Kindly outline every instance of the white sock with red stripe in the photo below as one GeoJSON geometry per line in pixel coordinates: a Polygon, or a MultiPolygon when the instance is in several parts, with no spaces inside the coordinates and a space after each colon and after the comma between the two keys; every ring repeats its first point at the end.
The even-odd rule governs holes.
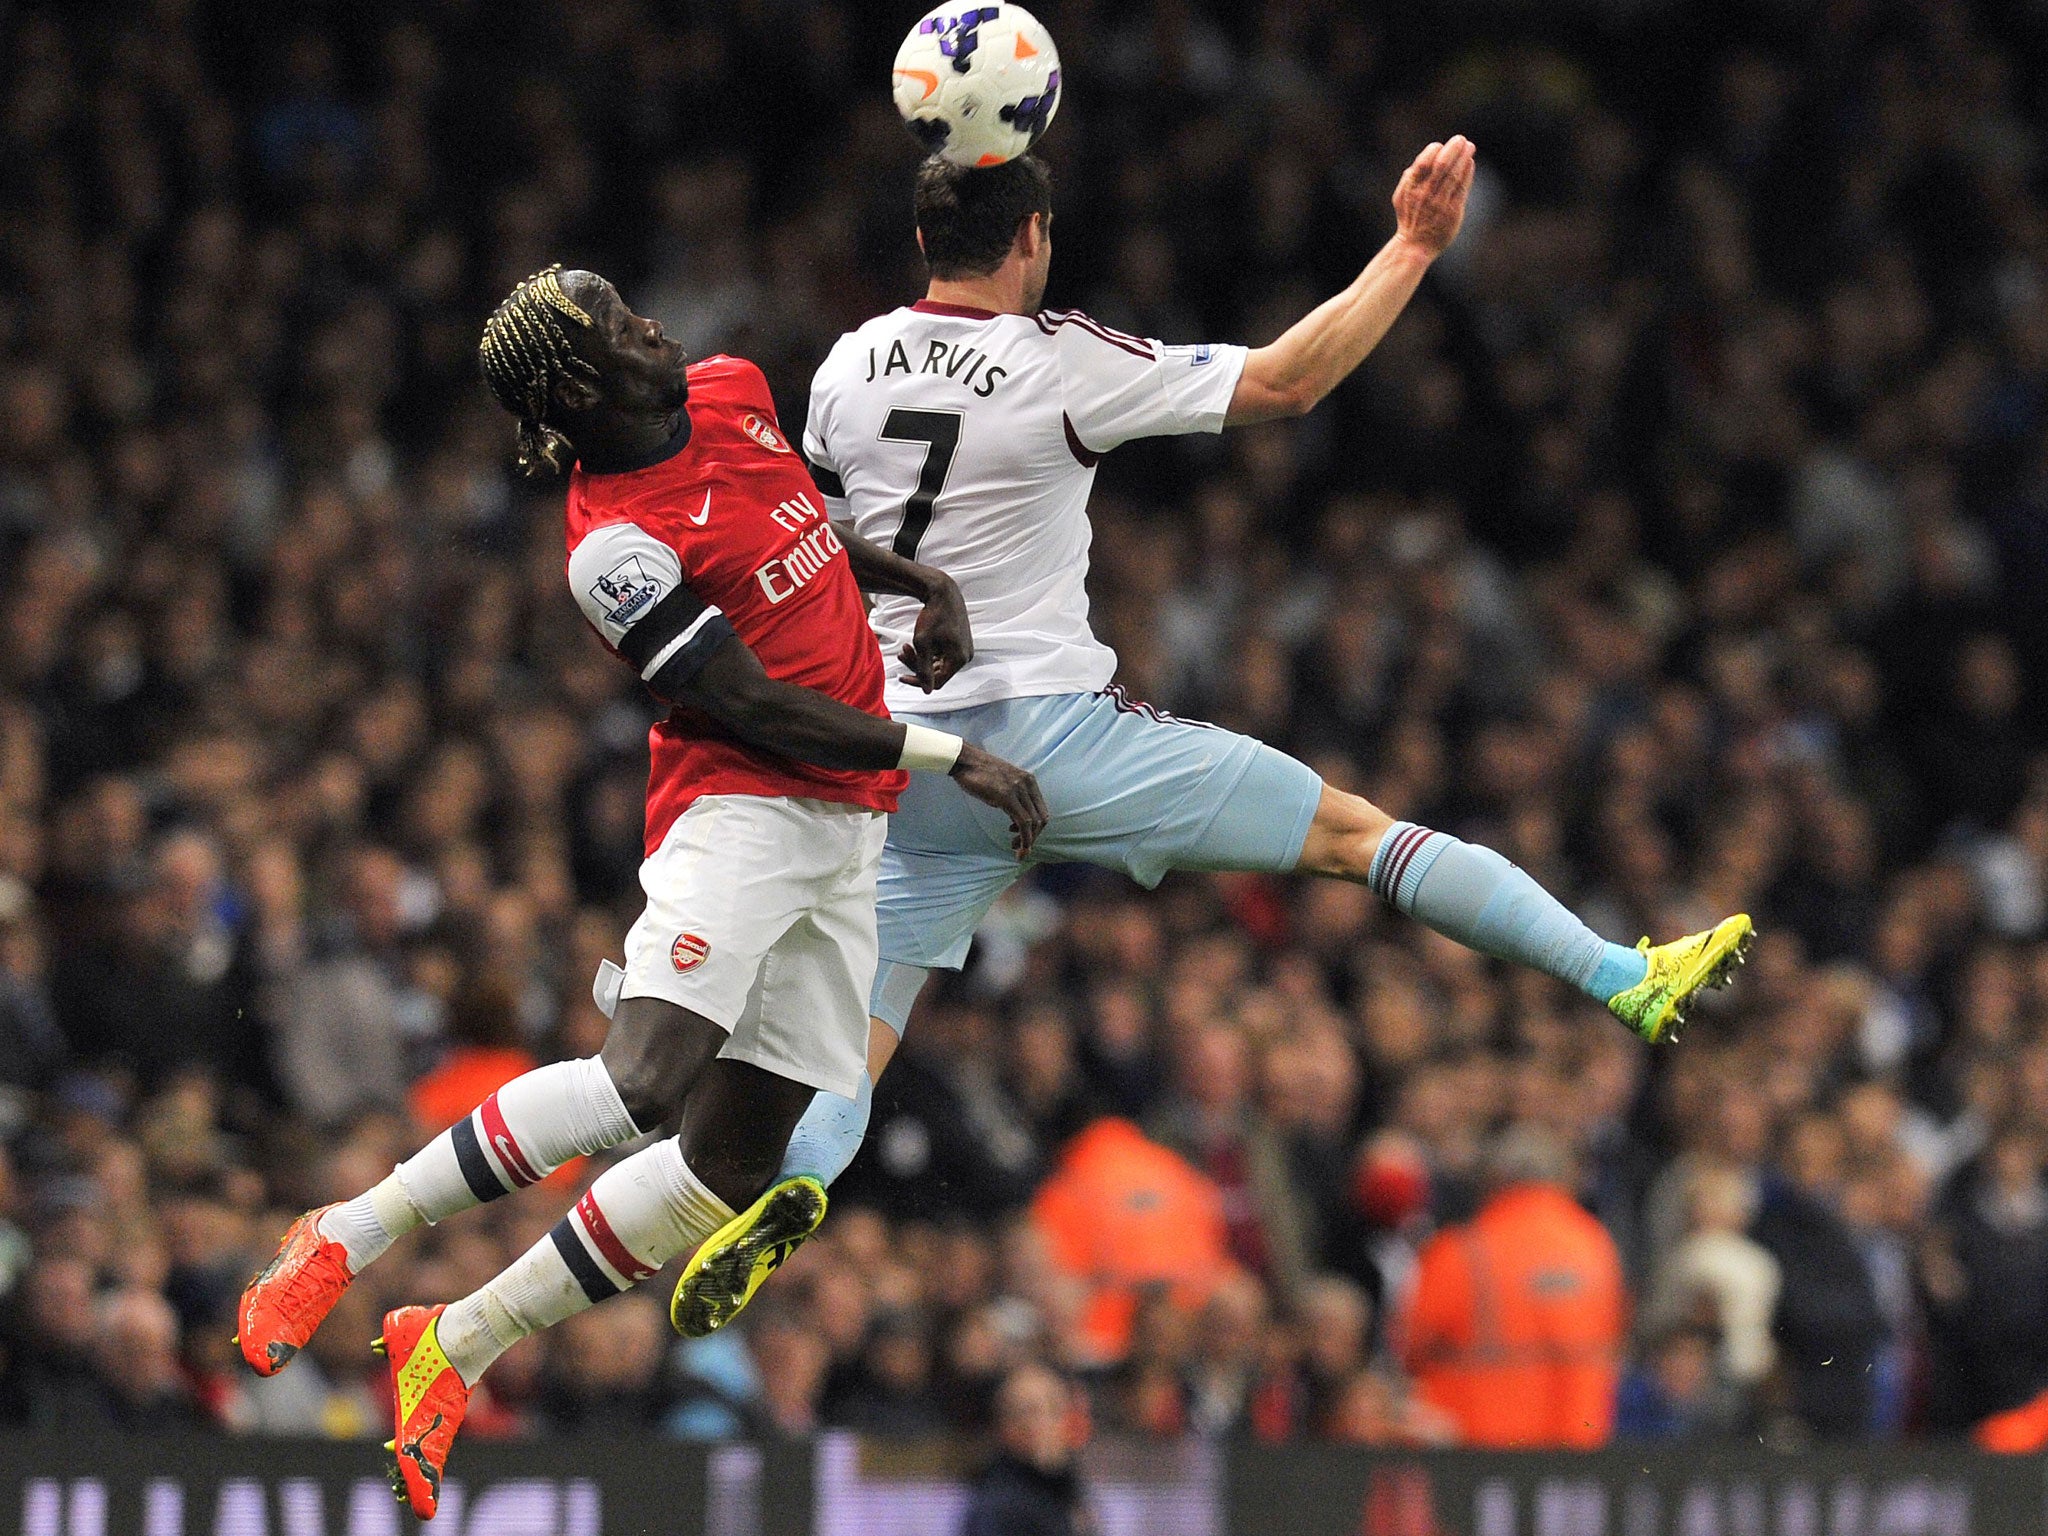
{"type": "Polygon", "coordinates": [[[592,1154],[639,1135],[601,1058],[554,1063],[518,1077],[487,1097],[477,1109],[434,1139],[372,1190],[325,1212],[317,1225],[321,1234],[344,1245],[352,1273],[358,1273],[407,1232],[536,1182],[575,1156],[592,1154]]]}
{"type": "Polygon", "coordinates": [[[678,1140],[671,1138],[631,1156],[602,1173],[575,1207],[543,1238],[491,1282],[446,1310],[436,1329],[443,1351],[469,1386],[514,1342],[629,1289],[695,1248],[736,1214],[687,1167],[678,1140]]]}

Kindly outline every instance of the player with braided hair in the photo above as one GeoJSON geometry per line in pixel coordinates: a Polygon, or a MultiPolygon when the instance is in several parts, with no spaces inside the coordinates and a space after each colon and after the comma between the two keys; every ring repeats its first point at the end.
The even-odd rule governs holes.
{"type": "Polygon", "coordinates": [[[814,1092],[853,1093],[863,1071],[877,946],[874,895],[887,818],[912,769],[946,773],[1008,820],[1015,854],[1024,856],[1049,814],[1032,776],[946,732],[900,726],[884,707],[884,660],[867,622],[861,586],[917,599],[924,615],[900,659],[926,690],[940,686],[973,655],[959,590],[942,573],[834,530],[804,461],[781,434],[763,375],[731,356],[696,362],[596,274],[550,267],[521,283],[487,320],[479,350],[484,380],[518,424],[519,467],[532,476],[570,468],[566,537],[570,587],[591,626],[671,710],[652,730],[642,915],[626,937],[624,969],[606,962],[595,990],[613,1025],[598,1057],[548,1065],[510,1082],[362,1196],[303,1215],[241,1300],[239,1344],[254,1370],[273,1375],[300,1349],[355,1276],[405,1232],[533,1183],[569,1159],[617,1145],[680,1115],[681,1131],[608,1168],[551,1233],[479,1291],[447,1307],[401,1307],[384,1318],[397,1432],[390,1444],[394,1488],[422,1519],[433,1515],[447,1458],[477,1378],[512,1343],[640,1282],[701,1245],[722,1255],[677,1326],[702,1333],[732,1315],[823,1218],[826,1194],[817,1180],[769,1183],[814,1092]]]}
{"type": "Polygon", "coordinates": [[[517,464],[522,474],[533,476],[562,473],[568,440],[545,422],[550,395],[556,384],[571,377],[596,379],[595,368],[575,353],[567,324],[589,329],[592,318],[562,291],[559,265],[553,265],[519,283],[487,320],[478,353],[484,378],[499,403],[519,420],[517,464]]]}

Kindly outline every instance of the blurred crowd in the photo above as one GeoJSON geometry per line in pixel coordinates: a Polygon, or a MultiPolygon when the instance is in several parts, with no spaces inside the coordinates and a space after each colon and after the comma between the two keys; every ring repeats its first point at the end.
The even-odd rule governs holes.
{"type": "MultiPolygon", "coordinates": [[[[1095,505],[1095,616],[1134,694],[1280,743],[1390,811],[1502,849],[1623,943],[1750,910],[1763,935],[1736,989],[1654,1053],[1574,993],[1479,960],[1334,883],[1181,875],[1151,895],[1091,870],[1042,870],[995,911],[965,975],[925,997],[828,1224],[731,1331],[678,1346],[653,1285],[513,1348],[468,1432],[905,1433],[985,1429],[1006,1371],[1042,1360],[1078,1379],[1094,1430],[1410,1443],[1482,1439],[1432,1343],[1470,1306],[1490,1221],[1556,1235],[1604,1297],[1599,1436],[1953,1434],[2048,1387],[2048,469],[2048,11],[1950,0],[1381,7],[1035,0],[1066,59],[1068,93],[1043,147],[1059,184],[1052,301],[1167,340],[1265,339],[1351,276],[1384,236],[1396,173],[1427,140],[1469,133],[1482,165],[1466,232],[1366,369],[1311,418],[1207,440],[1131,445],[1106,461],[1095,505]]],[[[549,1227],[591,1168],[408,1239],[353,1289],[294,1368],[260,1383],[232,1362],[232,1301],[294,1212],[360,1190],[503,1079],[602,1040],[589,980],[634,916],[649,701],[585,630],[563,588],[559,487],[522,485],[472,359],[481,318],[514,281],[554,259],[599,268],[692,348],[757,358],[795,434],[812,369],[840,330],[921,291],[907,202],[915,150],[886,102],[887,59],[914,10],[831,0],[430,0],[256,8],[206,0],[69,1],[8,12],[0,129],[0,1423],[384,1435],[370,1335],[384,1306],[464,1294],[549,1227]]]]}

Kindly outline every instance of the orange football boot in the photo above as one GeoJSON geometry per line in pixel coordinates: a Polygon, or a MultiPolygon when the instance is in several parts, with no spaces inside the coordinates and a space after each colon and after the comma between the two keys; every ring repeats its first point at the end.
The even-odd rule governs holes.
{"type": "Polygon", "coordinates": [[[372,1347],[389,1358],[397,1435],[384,1446],[393,1457],[388,1469],[393,1492],[423,1521],[433,1518],[448,1454],[468,1408],[470,1390],[442,1351],[436,1328],[446,1306],[399,1308],[386,1314],[383,1334],[372,1347]]]}
{"type": "Polygon", "coordinates": [[[269,1377],[281,1371],[313,1335],[353,1279],[343,1245],[323,1237],[315,1225],[328,1206],[304,1214],[289,1226],[274,1257],[251,1281],[239,1301],[236,1340],[247,1363],[258,1375],[269,1377]]]}

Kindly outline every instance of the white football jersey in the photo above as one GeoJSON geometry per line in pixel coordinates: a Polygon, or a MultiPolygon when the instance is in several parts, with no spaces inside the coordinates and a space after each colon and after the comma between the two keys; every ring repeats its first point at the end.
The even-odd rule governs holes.
{"type": "Polygon", "coordinates": [[[1247,355],[1243,346],[1172,346],[1121,334],[1075,311],[1004,314],[923,302],[885,314],[841,337],[814,379],[803,447],[834,519],[850,517],[861,536],[949,573],[962,588],[972,621],[975,655],[971,664],[934,695],[905,680],[895,658],[912,634],[920,605],[906,597],[881,597],[871,613],[891,674],[886,701],[893,712],[936,713],[1011,698],[1098,690],[1113,678],[1117,658],[1090,631],[1085,583],[1092,533],[1086,509],[1100,455],[1138,437],[1219,431],[1247,355]]]}

